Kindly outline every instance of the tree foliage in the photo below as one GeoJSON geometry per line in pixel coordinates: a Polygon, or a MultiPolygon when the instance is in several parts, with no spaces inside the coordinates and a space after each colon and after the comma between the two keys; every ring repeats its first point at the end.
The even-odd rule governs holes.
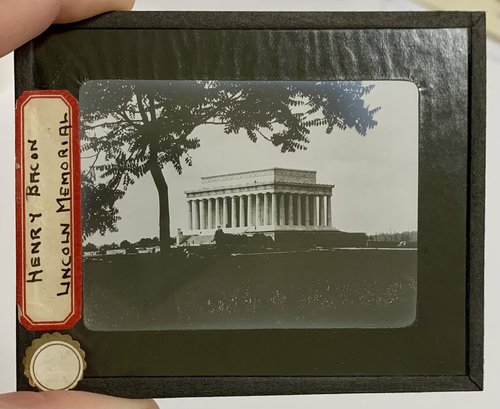
{"type": "Polygon", "coordinates": [[[81,178],[81,196],[83,205],[82,208],[82,233],[84,240],[98,231],[103,236],[106,231],[117,232],[116,223],[120,218],[118,215],[118,210],[115,205],[116,201],[123,197],[124,192],[118,188],[112,187],[105,183],[98,183],[89,177],[87,173],[82,173],[81,178]]]}

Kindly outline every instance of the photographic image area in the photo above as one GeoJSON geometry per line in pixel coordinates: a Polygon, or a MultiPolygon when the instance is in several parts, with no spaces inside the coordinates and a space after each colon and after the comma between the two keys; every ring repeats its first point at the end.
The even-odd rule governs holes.
{"type": "Polygon", "coordinates": [[[194,329],[353,328],[398,328],[411,325],[416,319],[417,283],[418,142],[418,90],[411,81],[158,81],[106,80],[85,82],[80,89],[84,325],[94,331],[186,330],[194,329]]]}

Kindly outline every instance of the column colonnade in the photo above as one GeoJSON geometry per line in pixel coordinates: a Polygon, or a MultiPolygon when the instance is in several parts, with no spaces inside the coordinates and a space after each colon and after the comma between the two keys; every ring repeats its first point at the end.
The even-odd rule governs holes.
{"type": "Polygon", "coordinates": [[[188,199],[188,224],[189,230],[201,230],[221,228],[254,227],[274,225],[279,226],[332,226],[332,216],[331,195],[323,194],[276,192],[266,192],[219,196],[217,197],[188,199]]]}

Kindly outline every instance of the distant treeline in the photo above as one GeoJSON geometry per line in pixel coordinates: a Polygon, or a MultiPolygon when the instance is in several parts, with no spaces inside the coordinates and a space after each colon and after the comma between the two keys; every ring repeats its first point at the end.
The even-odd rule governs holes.
{"type": "Polygon", "coordinates": [[[401,241],[410,242],[417,242],[418,235],[417,231],[403,231],[405,232],[400,232],[378,233],[373,235],[369,235],[368,238],[369,241],[392,242],[403,242],[401,241]]]}
{"type": "MultiPolygon", "coordinates": [[[[155,247],[160,245],[160,241],[158,237],[154,237],[152,238],[142,238],[136,242],[131,242],[127,240],[124,240],[118,244],[114,242],[110,244],[105,244],[98,246],[93,243],[89,242],[85,244],[82,248],[83,252],[95,252],[104,253],[109,250],[123,249],[128,252],[132,252],[137,249],[142,248],[148,248],[155,247]]],[[[174,243],[176,239],[172,239],[174,243]]]]}

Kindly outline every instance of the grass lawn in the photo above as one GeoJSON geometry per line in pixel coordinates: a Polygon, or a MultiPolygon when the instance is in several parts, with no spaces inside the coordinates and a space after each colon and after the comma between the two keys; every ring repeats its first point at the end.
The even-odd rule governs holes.
{"type": "Polygon", "coordinates": [[[150,254],[116,255],[84,260],[84,323],[90,330],[126,330],[296,328],[346,328],[401,327],[410,325],[415,318],[417,282],[417,251],[394,249],[335,249],[291,252],[234,255],[210,253],[187,258],[180,251],[170,255],[150,254]]]}

